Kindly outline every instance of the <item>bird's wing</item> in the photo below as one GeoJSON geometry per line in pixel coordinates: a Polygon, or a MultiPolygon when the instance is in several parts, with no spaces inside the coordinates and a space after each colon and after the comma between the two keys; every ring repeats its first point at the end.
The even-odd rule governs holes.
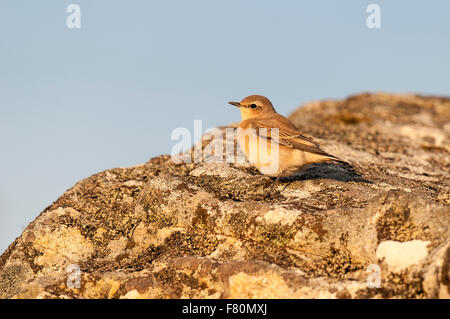
{"type": "Polygon", "coordinates": [[[329,154],[320,149],[319,144],[313,140],[313,138],[297,129],[289,122],[292,126],[282,125],[275,123],[270,123],[276,121],[259,121],[255,119],[247,120],[246,127],[248,129],[253,129],[258,136],[285,146],[307,152],[325,156],[339,161],[339,158],[329,154]],[[278,139],[274,136],[272,136],[272,128],[278,128],[278,139]]]}
{"type": "Polygon", "coordinates": [[[250,120],[246,120],[245,128],[255,130],[255,132],[258,136],[274,141],[275,136],[272,137],[273,133],[273,129],[278,129],[278,136],[279,142],[277,143],[293,148],[297,143],[304,144],[310,146],[314,146],[319,147],[318,143],[314,141],[312,137],[298,130],[297,128],[288,126],[283,123],[275,123],[279,121],[273,121],[267,120],[261,121],[254,119],[250,120]]]}

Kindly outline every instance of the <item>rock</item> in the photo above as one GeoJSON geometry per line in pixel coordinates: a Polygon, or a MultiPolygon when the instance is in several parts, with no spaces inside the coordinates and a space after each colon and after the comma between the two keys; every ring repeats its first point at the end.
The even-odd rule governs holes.
{"type": "MultiPolygon", "coordinates": [[[[339,164],[317,164],[272,188],[273,179],[260,174],[247,163],[226,163],[227,155],[220,152],[220,147],[235,145],[232,129],[223,141],[219,135],[209,134],[190,152],[179,157],[205,160],[180,163],[166,155],[153,158],[147,163],[128,168],[115,168],[96,174],[77,183],[37,217],[0,257],[0,298],[450,298],[450,99],[410,95],[362,94],[343,100],[308,103],[289,117],[298,127],[316,137],[326,151],[348,161],[353,167],[339,164]],[[201,152],[209,147],[217,150],[210,156],[201,152]]],[[[225,133],[225,126],[218,131],[225,133]]]]}
{"type": "Polygon", "coordinates": [[[422,261],[427,257],[428,253],[427,247],[429,243],[428,241],[414,240],[405,242],[391,241],[384,241],[378,245],[376,253],[378,260],[383,260],[387,265],[390,271],[399,273],[406,269],[410,266],[418,263],[422,261]]]}

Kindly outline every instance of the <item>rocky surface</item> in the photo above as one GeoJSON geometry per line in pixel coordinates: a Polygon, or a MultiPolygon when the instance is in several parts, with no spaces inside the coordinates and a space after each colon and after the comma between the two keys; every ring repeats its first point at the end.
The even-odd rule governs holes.
{"type": "MultiPolygon", "coordinates": [[[[208,163],[176,163],[168,156],[160,156],[136,167],[110,169],[80,181],[40,214],[0,257],[0,298],[438,298],[450,298],[450,99],[408,95],[362,94],[338,101],[323,101],[306,104],[289,117],[298,127],[316,137],[325,150],[348,161],[352,166],[333,164],[313,165],[307,170],[272,187],[272,180],[244,164],[208,163]]],[[[232,135],[226,142],[209,135],[196,148],[196,152],[212,145],[221,146],[234,143],[232,135]]]]}

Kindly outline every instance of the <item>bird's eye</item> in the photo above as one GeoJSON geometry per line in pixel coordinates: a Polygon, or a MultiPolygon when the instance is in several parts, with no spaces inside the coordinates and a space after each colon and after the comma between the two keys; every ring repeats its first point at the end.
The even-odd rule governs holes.
{"type": "Polygon", "coordinates": [[[256,104],[252,104],[249,106],[253,109],[254,109],[258,106],[256,104]]]}

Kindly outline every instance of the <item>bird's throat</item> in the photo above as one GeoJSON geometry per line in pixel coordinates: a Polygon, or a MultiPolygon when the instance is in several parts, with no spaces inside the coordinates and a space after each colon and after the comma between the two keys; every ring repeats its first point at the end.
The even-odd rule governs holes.
{"type": "Polygon", "coordinates": [[[241,113],[241,117],[242,121],[244,121],[250,118],[256,117],[255,116],[255,114],[253,114],[253,111],[247,108],[243,107],[240,108],[241,113]]]}

